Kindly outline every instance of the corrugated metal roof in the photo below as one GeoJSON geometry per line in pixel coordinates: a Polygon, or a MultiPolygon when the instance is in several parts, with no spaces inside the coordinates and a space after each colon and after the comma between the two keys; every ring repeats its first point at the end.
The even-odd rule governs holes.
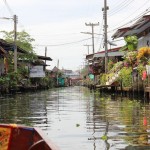
{"type": "Polygon", "coordinates": [[[148,28],[150,28],[150,15],[146,15],[144,16],[137,21],[131,26],[130,27],[122,28],[118,29],[112,36],[113,39],[123,37],[130,35],[138,35],[136,36],[140,35],[140,33],[144,31],[148,28]]]}
{"type": "Polygon", "coordinates": [[[38,59],[44,60],[48,60],[51,61],[53,60],[49,57],[37,55],[38,59]]]}
{"type": "MultiPolygon", "coordinates": [[[[98,54],[105,53],[105,50],[92,54],[86,55],[86,59],[90,61],[91,60],[92,60],[95,54],[98,54]]],[[[117,48],[108,49],[107,53],[108,52],[112,52],[119,51],[121,47],[117,47],[117,48]]]]}
{"type": "MultiPolygon", "coordinates": [[[[14,43],[11,43],[6,41],[2,39],[0,39],[0,46],[2,47],[7,51],[14,51],[14,43]]],[[[18,46],[17,47],[17,51],[21,53],[26,53],[28,52],[24,50],[18,46]]]]}
{"type": "MultiPolygon", "coordinates": [[[[124,54],[124,52],[108,52],[108,57],[119,56],[123,56],[124,54]]],[[[101,57],[105,57],[105,53],[101,53],[97,54],[94,54],[93,59],[101,57]]]]}

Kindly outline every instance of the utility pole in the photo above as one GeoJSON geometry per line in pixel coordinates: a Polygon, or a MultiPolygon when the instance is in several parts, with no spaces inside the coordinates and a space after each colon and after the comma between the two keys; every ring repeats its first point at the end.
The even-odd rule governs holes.
{"type": "Polygon", "coordinates": [[[89,46],[93,46],[91,45],[86,45],[88,44],[85,45],[83,46],[87,46],[88,52],[88,56],[89,54],[89,46]]]}
{"type": "Polygon", "coordinates": [[[14,24],[14,71],[17,72],[17,47],[16,43],[17,39],[17,16],[15,15],[13,16],[14,24]]]}
{"type": "Polygon", "coordinates": [[[88,23],[90,24],[85,23],[86,26],[91,26],[92,28],[92,39],[93,51],[93,55],[95,53],[94,42],[94,27],[99,25],[99,21],[98,23],[93,24],[95,23],[88,23]]]}
{"type": "MultiPolygon", "coordinates": [[[[45,48],[45,57],[48,57],[47,56],[47,45],[45,48]]],[[[44,70],[46,70],[46,58],[45,59],[45,65],[44,70]]]]}
{"type": "MultiPolygon", "coordinates": [[[[45,48],[45,57],[47,57],[47,45],[45,48]]],[[[46,61],[45,59],[45,63],[46,65],[46,61]]]]}
{"type": "Polygon", "coordinates": [[[18,18],[15,14],[13,17],[14,18],[2,17],[0,19],[5,19],[9,20],[10,19],[14,21],[14,72],[17,72],[17,47],[16,43],[17,39],[17,26],[18,18]]]}
{"type": "Polygon", "coordinates": [[[104,0],[104,8],[102,8],[103,13],[104,25],[104,39],[105,53],[105,73],[107,73],[108,69],[108,51],[107,40],[108,42],[107,37],[107,27],[108,29],[107,20],[107,11],[109,8],[107,5],[107,0],[104,0]]]}
{"type": "MultiPolygon", "coordinates": [[[[89,60],[87,63],[87,71],[89,74],[89,60]]],[[[89,54],[89,46],[93,46],[91,45],[86,45],[88,44],[84,45],[85,46],[87,46],[88,50],[88,56],[89,54]]]]}
{"type": "Polygon", "coordinates": [[[59,60],[58,58],[57,65],[57,70],[58,68],[57,73],[57,86],[59,86],[58,74],[59,72],[59,60]]]}

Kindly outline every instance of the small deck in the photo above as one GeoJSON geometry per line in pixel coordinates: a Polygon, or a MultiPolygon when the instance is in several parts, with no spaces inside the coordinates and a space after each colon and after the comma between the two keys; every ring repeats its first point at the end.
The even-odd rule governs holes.
{"type": "Polygon", "coordinates": [[[128,87],[124,87],[120,88],[122,87],[115,85],[95,85],[95,88],[103,92],[103,91],[107,90],[105,91],[109,90],[112,91],[116,93],[122,93],[122,95],[124,95],[128,96],[126,95],[130,96],[132,95],[144,93],[144,98],[147,98],[145,99],[150,100],[150,87],[144,87],[146,88],[142,90],[142,89],[140,90],[136,88],[128,87]]]}

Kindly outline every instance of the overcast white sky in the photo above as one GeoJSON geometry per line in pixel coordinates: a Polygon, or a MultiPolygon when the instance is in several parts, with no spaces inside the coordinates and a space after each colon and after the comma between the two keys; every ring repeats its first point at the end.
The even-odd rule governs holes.
{"type": "MultiPolygon", "coordinates": [[[[18,17],[18,21],[17,30],[19,31],[24,30],[29,33],[31,37],[35,39],[34,46],[35,44],[35,52],[40,55],[45,55],[45,46],[47,46],[47,56],[52,57],[53,61],[47,64],[52,65],[47,68],[51,69],[55,66],[57,66],[57,62],[59,58],[59,68],[62,68],[75,70],[81,68],[84,63],[87,52],[87,48],[86,44],[91,45],[92,43],[91,36],[87,34],[83,34],[80,32],[91,32],[91,27],[85,25],[85,23],[99,23],[99,26],[94,27],[95,33],[103,34],[103,15],[102,8],[104,4],[104,0],[41,0],[0,0],[0,17],[12,17],[15,13],[18,17]]],[[[107,5],[109,6],[108,15],[108,31],[113,31],[108,34],[109,39],[111,42],[111,37],[114,32],[115,34],[115,29],[125,24],[141,14],[143,12],[150,7],[150,0],[107,0],[107,5]]],[[[9,31],[13,30],[13,21],[9,20],[4,20],[0,19],[0,31],[3,30],[9,31]]],[[[103,49],[103,42],[102,40],[103,36],[99,35],[95,35],[95,53],[103,49]]],[[[90,53],[92,53],[92,47],[90,47],[90,53]]],[[[120,47],[120,43],[115,43],[119,45],[120,47]]]]}

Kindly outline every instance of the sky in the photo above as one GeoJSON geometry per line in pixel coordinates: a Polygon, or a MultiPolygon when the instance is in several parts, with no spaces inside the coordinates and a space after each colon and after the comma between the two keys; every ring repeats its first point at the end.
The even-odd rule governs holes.
{"type": "MultiPolygon", "coordinates": [[[[47,47],[47,56],[52,58],[54,60],[46,62],[49,66],[48,65],[47,69],[53,69],[54,66],[57,66],[59,59],[59,69],[65,68],[63,69],[77,70],[82,68],[85,64],[85,58],[88,53],[88,47],[84,45],[92,45],[91,34],[85,34],[80,32],[92,32],[91,26],[86,26],[85,23],[99,23],[99,25],[94,27],[95,39],[94,37],[95,52],[104,50],[103,45],[103,13],[102,9],[104,6],[104,0],[39,0],[0,0],[0,18],[7,17],[11,19],[15,13],[18,17],[17,31],[25,30],[31,37],[35,39],[35,42],[31,44],[33,44],[36,54],[44,56],[45,54],[45,47],[47,47]]],[[[112,42],[111,36],[116,32],[118,28],[126,27],[134,23],[135,18],[139,16],[148,9],[150,8],[150,0],[107,0],[107,6],[109,7],[107,19],[108,21],[108,40],[112,42]]],[[[8,20],[0,19],[0,30],[11,31],[13,30],[13,20],[8,20]]],[[[124,45],[124,41],[113,41],[118,47],[124,45]]],[[[93,46],[89,46],[90,55],[93,52],[92,47],[93,46]]],[[[0,36],[2,39],[2,34],[0,36]]]]}

